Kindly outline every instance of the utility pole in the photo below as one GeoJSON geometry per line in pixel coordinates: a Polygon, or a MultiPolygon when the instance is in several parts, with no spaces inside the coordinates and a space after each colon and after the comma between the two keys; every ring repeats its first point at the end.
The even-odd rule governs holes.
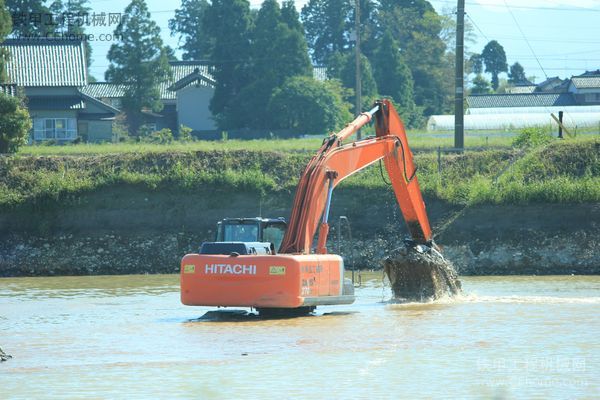
{"type": "Polygon", "coordinates": [[[454,147],[458,149],[464,149],[464,26],[465,4],[465,0],[458,0],[457,11],[456,38],[456,48],[455,85],[455,128],[454,147]]]}
{"type": "MultiPolygon", "coordinates": [[[[355,88],[355,112],[356,116],[360,115],[362,110],[361,91],[361,78],[360,45],[360,0],[355,0],[355,29],[356,33],[355,52],[355,67],[356,71],[355,78],[356,83],[355,88]]],[[[357,132],[357,140],[361,140],[361,132],[359,129],[357,132]]]]}

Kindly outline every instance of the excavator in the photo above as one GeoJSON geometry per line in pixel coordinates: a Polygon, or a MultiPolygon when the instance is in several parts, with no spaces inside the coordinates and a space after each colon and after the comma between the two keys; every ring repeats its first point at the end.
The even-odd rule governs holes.
{"type": "Polygon", "coordinates": [[[339,132],[326,137],[317,153],[309,162],[302,174],[296,191],[290,218],[287,223],[282,219],[264,219],[260,218],[226,219],[219,223],[216,241],[203,243],[198,254],[186,254],[180,264],[181,303],[192,306],[249,307],[256,309],[260,315],[281,311],[300,314],[312,312],[317,306],[326,305],[351,304],[355,300],[353,284],[344,277],[344,260],[338,255],[328,253],[326,245],[329,231],[328,221],[334,188],[346,178],[382,159],[410,235],[409,243],[416,246],[434,247],[431,230],[416,174],[416,170],[402,120],[389,100],[378,100],[371,110],[363,113],[339,132]],[[375,136],[343,144],[344,141],[374,119],[375,136]]]}

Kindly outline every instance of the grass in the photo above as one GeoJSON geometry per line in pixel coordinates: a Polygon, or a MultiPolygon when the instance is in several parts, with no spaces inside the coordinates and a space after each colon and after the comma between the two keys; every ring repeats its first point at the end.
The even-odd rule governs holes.
{"type": "MultiPolygon", "coordinates": [[[[207,190],[230,190],[269,193],[283,191],[292,192],[304,167],[320,143],[319,138],[289,140],[205,142],[161,146],[144,144],[51,146],[30,147],[31,153],[24,151],[15,156],[0,158],[0,206],[14,206],[56,201],[67,196],[76,197],[80,194],[119,184],[139,186],[152,191],[173,190],[206,194],[207,190]]],[[[546,202],[558,203],[600,202],[600,138],[594,135],[561,141],[553,140],[549,145],[526,150],[513,149],[508,145],[485,151],[468,151],[463,154],[444,154],[439,166],[436,152],[424,151],[415,154],[420,185],[425,196],[441,199],[453,204],[512,204],[546,202]]],[[[389,190],[376,165],[348,178],[340,186],[368,190],[389,190]]],[[[412,148],[418,148],[419,138],[411,137],[412,148]]]]}
{"type": "MultiPolygon", "coordinates": [[[[285,139],[238,140],[214,141],[175,142],[168,144],[136,143],[123,143],[81,144],[58,146],[47,146],[43,145],[25,146],[20,149],[18,154],[42,156],[49,155],[89,155],[125,153],[154,153],[177,152],[214,151],[226,150],[230,151],[245,150],[267,152],[277,151],[284,152],[304,152],[313,154],[321,145],[323,137],[308,137],[307,138],[285,139]]],[[[446,133],[438,134],[411,132],[408,135],[411,148],[415,151],[423,151],[432,150],[440,147],[444,148],[453,146],[454,141],[452,136],[446,133]]],[[[465,143],[466,148],[507,148],[511,146],[512,137],[493,135],[487,136],[466,134],[465,143]]]]}

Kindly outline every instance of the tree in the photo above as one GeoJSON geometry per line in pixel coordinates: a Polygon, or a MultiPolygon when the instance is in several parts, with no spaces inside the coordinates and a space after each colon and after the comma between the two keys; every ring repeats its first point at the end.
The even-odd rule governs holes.
{"type": "MultiPolygon", "coordinates": [[[[449,93],[451,86],[446,84],[448,82],[447,71],[451,68],[444,57],[446,45],[440,37],[442,30],[442,19],[427,0],[379,0],[380,5],[377,15],[377,25],[380,29],[390,29],[394,39],[400,46],[406,63],[411,70],[414,82],[414,98],[417,105],[423,108],[425,115],[439,114],[450,108],[452,104],[449,93]]],[[[376,36],[381,38],[385,32],[379,31],[376,36]]]]}
{"type": "Polygon", "coordinates": [[[136,135],[142,123],[143,109],[149,109],[153,111],[160,111],[162,107],[158,85],[169,78],[170,72],[167,56],[160,34],[160,29],[151,18],[145,0],[133,0],[126,8],[121,21],[115,30],[115,35],[120,38],[119,42],[111,46],[107,57],[110,63],[106,76],[107,81],[125,85],[127,89],[123,99],[123,108],[127,116],[130,132],[136,135]]]}
{"type": "Polygon", "coordinates": [[[290,29],[295,30],[299,32],[303,35],[305,34],[304,27],[300,20],[300,16],[296,9],[294,0],[284,0],[282,4],[281,11],[281,19],[290,29]]]}
{"type": "Polygon", "coordinates": [[[469,60],[472,71],[474,73],[477,75],[483,73],[483,60],[481,55],[476,53],[471,56],[469,60]]]}
{"type": "MultiPolygon", "coordinates": [[[[10,14],[5,6],[4,0],[0,0],[0,43],[3,42],[5,37],[11,32],[12,28],[12,22],[10,14]]],[[[10,56],[7,49],[0,49],[0,83],[5,82],[7,79],[5,66],[10,56]]]]}
{"type": "MultiPolygon", "coordinates": [[[[85,26],[84,15],[88,15],[91,10],[88,0],[68,0],[64,2],[61,0],[55,0],[51,5],[49,9],[58,24],[54,28],[56,33],[70,35],[75,35],[75,37],[80,37],[85,34],[85,26]]],[[[92,62],[92,48],[89,42],[84,41],[86,59],[87,73],[89,77],[89,68],[92,62]]]]}
{"type": "Polygon", "coordinates": [[[309,0],[307,4],[302,8],[301,14],[303,23],[306,30],[306,38],[314,61],[319,64],[325,64],[331,56],[337,52],[342,53],[350,48],[350,40],[347,29],[349,17],[352,11],[352,4],[350,0],[309,0]]]}
{"type": "Polygon", "coordinates": [[[482,74],[477,74],[475,78],[474,78],[472,82],[473,86],[471,89],[471,94],[487,94],[491,92],[490,82],[484,78],[482,74]]]}
{"type": "Polygon", "coordinates": [[[27,137],[32,127],[32,123],[29,114],[22,97],[14,97],[0,92],[0,153],[9,153],[16,152],[19,147],[27,143],[27,137]]]}
{"type": "Polygon", "coordinates": [[[268,111],[272,116],[276,128],[293,130],[298,133],[324,135],[338,130],[351,120],[350,105],[343,100],[342,95],[343,90],[336,81],[329,81],[323,82],[317,81],[311,77],[297,76],[289,79],[279,88],[274,92],[268,107],[268,111]]]}
{"type": "MultiPolygon", "coordinates": [[[[370,106],[378,95],[377,83],[374,78],[370,62],[367,57],[361,54],[360,58],[361,76],[361,90],[362,108],[364,109],[370,106]]],[[[339,78],[345,87],[350,89],[354,89],[356,85],[356,68],[355,55],[352,53],[348,53],[344,58],[339,78]]],[[[355,104],[355,95],[354,90],[351,90],[352,95],[347,100],[353,104],[355,104]]]]}
{"type": "Polygon", "coordinates": [[[485,67],[485,71],[492,74],[492,88],[496,90],[499,84],[498,75],[502,72],[506,72],[508,68],[506,60],[506,55],[502,46],[497,41],[493,40],[486,44],[481,54],[485,67]]]}
{"type": "Polygon", "coordinates": [[[526,82],[527,80],[524,70],[520,63],[516,62],[512,65],[511,64],[508,74],[508,83],[512,84],[516,84],[522,82],[526,82]]]}
{"type": "Polygon", "coordinates": [[[262,5],[257,15],[252,44],[252,57],[253,61],[252,74],[256,80],[243,88],[235,102],[235,113],[231,116],[235,117],[235,122],[230,119],[228,126],[241,127],[265,128],[269,126],[269,120],[266,109],[273,90],[284,83],[287,78],[294,76],[312,76],[312,66],[308,55],[307,46],[303,35],[299,29],[291,29],[288,24],[293,21],[284,21],[278,2],[274,0],[265,0],[262,5]]]}
{"type": "Polygon", "coordinates": [[[13,19],[12,24],[12,35],[18,37],[36,37],[43,36],[55,30],[55,25],[50,24],[49,17],[51,14],[50,9],[44,5],[44,0],[6,0],[6,6],[13,19]],[[40,16],[39,20],[31,20],[29,16],[40,16]]]}
{"type": "Polygon", "coordinates": [[[179,42],[184,42],[180,47],[183,51],[183,60],[204,60],[209,58],[216,38],[205,29],[204,21],[204,17],[210,5],[207,0],[183,0],[180,8],[175,10],[175,17],[169,20],[168,25],[172,36],[179,35],[179,42]]]}
{"type": "Polygon", "coordinates": [[[206,30],[212,32],[215,39],[214,45],[211,51],[210,59],[214,66],[211,71],[216,81],[215,91],[210,103],[210,109],[215,117],[220,128],[227,129],[227,120],[232,118],[230,109],[235,106],[234,100],[240,93],[242,89],[252,81],[251,68],[252,64],[250,39],[252,26],[252,18],[248,0],[213,0],[211,5],[206,11],[203,21],[206,30]]]}
{"type": "Polygon", "coordinates": [[[387,30],[380,42],[380,44],[374,55],[373,62],[374,77],[378,87],[380,95],[391,97],[407,125],[412,127],[416,122],[414,114],[416,109],[413,97],[413,82],[411,73],[402,56],[399,48],[397,44],[394,40],[390,31],[387,30]]]}

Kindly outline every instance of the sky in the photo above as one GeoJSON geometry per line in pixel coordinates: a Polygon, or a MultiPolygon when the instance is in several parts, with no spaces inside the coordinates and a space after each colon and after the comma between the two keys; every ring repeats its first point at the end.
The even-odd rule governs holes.
{"type": "MultiPolygon", "coordinates": [[[[557,76],[565,78],[580,74],[588,70],[600,70],[600,0],[484,0],[466,0],[466,20],[474,27],[475,41],[467,44],[467,51],[480,53],[487,42],[494,39],[504,47],[509,66],[518,61],[524,67],[526,75],[535,77],[535,82],[541,82],[547,77],[557,76]]],[[[174,48],[178,48],[178,38],[170,35],[168,20],[174,16],[175,9],[180,6],[180,1],[146,0],[153,18],[161,29],[164,42],[174,48]]],[[[105,56],[112,42],[96,40],[92,42],[93,60],[90,71],[100,81],[104,80],[104,73],[109,63],[105,56]]],[[[128,2],[120,0],[90,0],[91,12],[122,13],[128,2]]],[[[429,0],[439,14],[456,7],[456,0],[429,0]]],[[[115,26],[89,27],[86,32],[97,34],[110,34],[115,26]]],[[[251,7],[259,8],[262,0],[250,0],[251,7]]],[[[296,4],[299,10],[308,0],[297,0],[296,4]]]]}

